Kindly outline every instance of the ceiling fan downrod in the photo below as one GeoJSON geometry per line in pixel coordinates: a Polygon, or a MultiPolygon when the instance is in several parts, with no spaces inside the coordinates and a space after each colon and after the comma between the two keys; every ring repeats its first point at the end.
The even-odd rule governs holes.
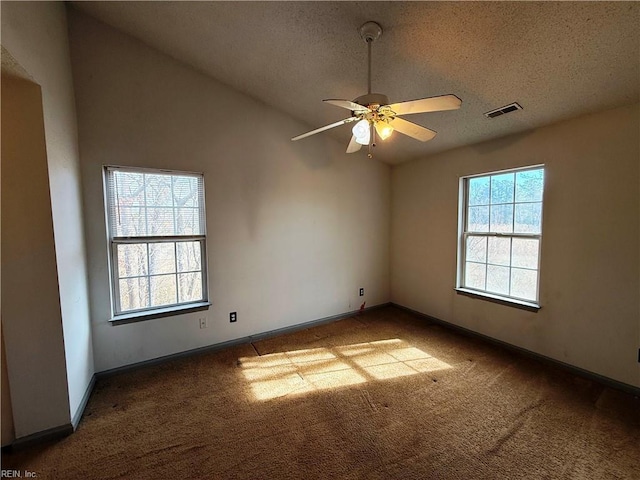
{"type": "Polygon", "coordinates": [[[372,93],[371,79],[372,77],[372,43],[382,35],[382,28],[377,22],[369,21],[362,25],[359,30],[359,33],[362,39],[367,43],[368,51],[368,94],[372,93]]]}
{"type": "MultiPolygon", "coordinates": [[[[368,58],[367,96],[358,97],[361,99],[367,98],[371,99],[372,89],[372,43],[382,35],[382,28],[378,23],[371,21],[365,23],[360,27],[359,32],[360,36],[367,43],[368,58]]],[[[376,132],[372,121],[369,119],[370,137],[368,148],[368,158],[373,158],[373,153],[372,151],[375,146],[375,138],[376,132]]]]}
{"type": "Polygon", "coordinates": [[[368,49],[368,88],[367,93],[370,94],[372,93],[372,79],[371,81],[372,73],[372,63],[371,59],[372,41],[368,39],[367,43],[368,49]]]}

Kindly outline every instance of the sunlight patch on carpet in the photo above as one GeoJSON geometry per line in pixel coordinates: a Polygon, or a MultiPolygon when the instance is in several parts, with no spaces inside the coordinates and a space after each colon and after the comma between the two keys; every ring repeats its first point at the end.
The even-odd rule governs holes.
{"type": "Polygon", "coordinates": [[[244,377],[250,384],[253,397],[260,401],[291,395],[297,395],[311,392],[403,377],[432,371],[453,368],[448,364],[398,338],[340,346],[307,349],[276,353],[255,357],[243,357],[238,360],[244,377]]]}

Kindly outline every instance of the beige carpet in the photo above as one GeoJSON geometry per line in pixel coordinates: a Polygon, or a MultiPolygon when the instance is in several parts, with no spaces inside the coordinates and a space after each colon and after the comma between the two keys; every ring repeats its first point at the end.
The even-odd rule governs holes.
{"type": "Polygon", "coordinates": [[[401,310],[389,307],[296,333],[110,377],[98,382],[77,432],[63,440],[3,455],[3,467],[35,471],[38,479],[498,479],[640,479],[640,402],[634,397],[434,325],[401,310]]]}

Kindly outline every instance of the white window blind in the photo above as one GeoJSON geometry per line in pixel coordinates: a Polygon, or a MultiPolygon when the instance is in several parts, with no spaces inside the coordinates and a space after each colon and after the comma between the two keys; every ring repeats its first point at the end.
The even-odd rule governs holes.
{"type": "Polygon", "coordinates": [[[206,278],[206,237],[204,199],[204,179],[201,174],[135,169],[120,167],[105,167],[105,176],[107,219],[110,245],[113,308],[115,315],[131,312],[150,310],[205,301],[207,297],[206,278]]]}

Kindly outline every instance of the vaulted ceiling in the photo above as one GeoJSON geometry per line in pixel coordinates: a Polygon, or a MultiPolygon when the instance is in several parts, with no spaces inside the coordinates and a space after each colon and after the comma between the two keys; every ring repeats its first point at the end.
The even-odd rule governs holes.
{"type": "MultiPolygon", "coordinates": [[[[367,92],[367,47],[357,30],[365,21],[375,21],[383,27],[383,36],[373,44],[372,91],[386,94],[392,102],[453,93],[464,101],[461,110],[413,115],[405,118],[439,132],[435,139],[422,143],[397,133],[374,149],[376,158],[394,164],[456,147],[535,128],[562,119],[640,101],[640,4],[632,2],[337,2],[73,2],[73,6],[226,84],[279,109],[304,122],[310,130],[349,116],[349,111],[321,102],[330,98],[353,99],[367,92]],[[517,101],[524,109],[489,120],[482,113],[517,101]]],[[[332,135],[346,146],[351,136],[350,126],[341,126],[319,135],[332,135]]],[[[289,131],[291,137],[304,132],[289,131]]],[[[365,155],[365,148],[354,155],[365,155]]]]}

